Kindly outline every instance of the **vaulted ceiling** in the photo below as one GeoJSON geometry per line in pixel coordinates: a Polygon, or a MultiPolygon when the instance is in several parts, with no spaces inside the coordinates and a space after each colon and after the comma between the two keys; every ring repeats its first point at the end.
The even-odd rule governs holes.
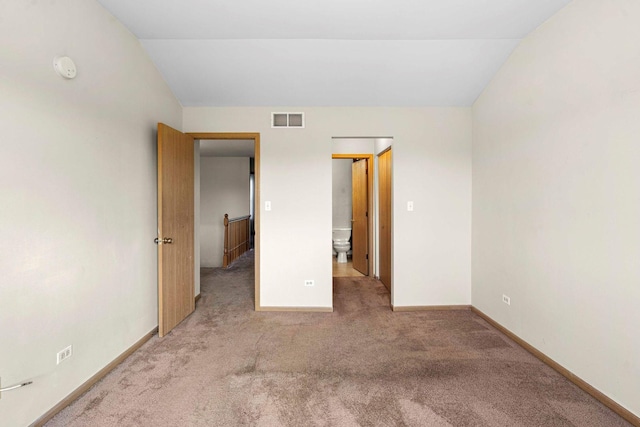
{"type": "Polygon", "coordinates": [[[568,0],[220,0],[98,0],[138,38],[183,106],[468,106],[473,103],[522,38],[571,1],[568,0]]]}

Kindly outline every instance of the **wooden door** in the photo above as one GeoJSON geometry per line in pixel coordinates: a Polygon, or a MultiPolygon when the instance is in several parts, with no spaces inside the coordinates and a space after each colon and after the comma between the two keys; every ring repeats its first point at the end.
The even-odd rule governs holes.
{"type": "Polygon", "coordinates": [[[392,180],[391,173],[392,169],[391,165],[392,155],[391,149],[389,149],[378,156],[379,184],[379,267],[380,281],[391,291],[391,258],[392,236],[392,217],[391,188],[392,180]]]}
{"type": "Polygon", "coordinates": [[[194,291],[194,138],[162,124],[158,123],[158,252],[158,296],[159,336],[164,336],[195,310],[194,291]]]}
{"type": "Polygon", "coordinates": [[[367,159],[355,160],[352,164],[352,254],[353,268],[357,270],[365,275],[369,275],[368,248],[368,174],[367,159]]]}

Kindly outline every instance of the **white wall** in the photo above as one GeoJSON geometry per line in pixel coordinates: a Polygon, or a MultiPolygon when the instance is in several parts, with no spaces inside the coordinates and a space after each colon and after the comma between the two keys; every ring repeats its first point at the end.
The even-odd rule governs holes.
{"type": "Polygon", "coordinates": [[[352,210],[352,166],[353,160],[349,159],[332,159],[332,227],[347,228],[351,228],[352,210]]]}
{"type": "Polygon", "coordinates": [[[184,109],[184,127],[187,132],[260,132],[261,190],[261,302],[262,306],[295,307],[332,307],[332,266],[326,250],[331,244],[331,172],[332,136],[392,136],[394,145],[394,247],[395,265],[393,297],[395,306],[470,304],[471,178],[471,111],[467,108],[313,108],[280,106],[276,108],[217,108],[197,107],[184,109]],[[306,112],[306,125],[305,129],[271,129],[270,112],[287,110],[306,112]],[[415,212],[406,212],[407,200],[414,200],[415,212]],[[315,287],[304,287],[304,279],[315,279],[315,287]],[[272,202],[272,211],[266,212],[263,205],[267,200],[272,202]]]}
{"type": "Polygon", "coordinates": [[[200,162],[200,192],[201,196],[200,217],[200,231],[201,267],[221,267],[224,253],[224,214],[228,213],[230,218],[247,215],[250,213],[250,183],[249,158],[225,157],[201,157],[200,162]]]}
{"type": "Polygon", "coordinates": [[[633,0],[586,0],[573,2],[524,40],[474,105],[473,190],[473,304],[529,343],[631,411],[640,416],[640,341],[637,334],[640,323],[640,153],[640,2],[633,0]],[[503,293],[511,297],[511,307],[500,302],[503,293]]]}
{"type": "Polygon", "coordinates": [[[85,0],[25,2],[19,1],[1,2],[0,49],[0,127],[3,133],[0,160],[0,192],[3,198],[0,213],[0,268],[2,275],[0,290],[0,371],[3,387],[32,379],[32,386],[1,394],[0,415],[2,426],[24,426],[30,424],[151,330],[157,325],[157,249],[153,242],[157,232],[156,159],[156,126],[159,121],[181,129],[181,108],[135,38],[94,1],[85,0]],[[55,55],[69,55],[76,63],[79,72],[76,80],[65,80],[53,72],[52,61],[55,55]],[[56,352],[73,344],[73,357],[56,366],[56,352]]]}
{"type": "Polygon", "coordinates": [[[332,139],[332,154],[369,154],[373,153],[375,139],[371,138],[345,138],[337,137],[332,139]]]}
{"type": "Polygon", "coordinates": [[[374,152],[377,156],[379,154],[388,148],[391,147],[393,140],[392,138],[375,138],[374,141],[374,152]]]}

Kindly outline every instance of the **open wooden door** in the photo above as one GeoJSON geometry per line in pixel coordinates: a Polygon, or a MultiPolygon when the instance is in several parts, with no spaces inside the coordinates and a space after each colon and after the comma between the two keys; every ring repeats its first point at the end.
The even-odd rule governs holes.
{"type": "Polygon", "coordinates": [[[391,166],[392,154],[391,149],[389,149],[378,156],[379,196],[379,273],[381,282],[391,291],[391,256],[392,234],[392,214],[391,191],[392,187],[391,172],[391,166]]]}
{"type": "Polygon", "coordinates": [[[368,246],[368,176],[367,159],[355,160],[352,165],[352,254],[353,268],[357,270],[365,275],[369,275],[368,246]]]}
{"type": "Polygon", "coordinates": [[[164,336],[195,310],[194,291],[194,139],[159,122],[158,130],[158,237],[155,241],[158,245],[158,300],[159,336],[164,336]]]}

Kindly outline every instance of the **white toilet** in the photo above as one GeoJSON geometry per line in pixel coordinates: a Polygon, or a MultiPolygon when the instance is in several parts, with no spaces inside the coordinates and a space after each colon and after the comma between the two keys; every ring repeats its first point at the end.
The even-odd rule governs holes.
{"type": "Polygon", "coordinates": [[[339,263],[347,263],[347,253],[350,249],[351,228],[334,228],[332,233],[333,245],[334,250],[338,253],[337,261],[339,263]]]}

